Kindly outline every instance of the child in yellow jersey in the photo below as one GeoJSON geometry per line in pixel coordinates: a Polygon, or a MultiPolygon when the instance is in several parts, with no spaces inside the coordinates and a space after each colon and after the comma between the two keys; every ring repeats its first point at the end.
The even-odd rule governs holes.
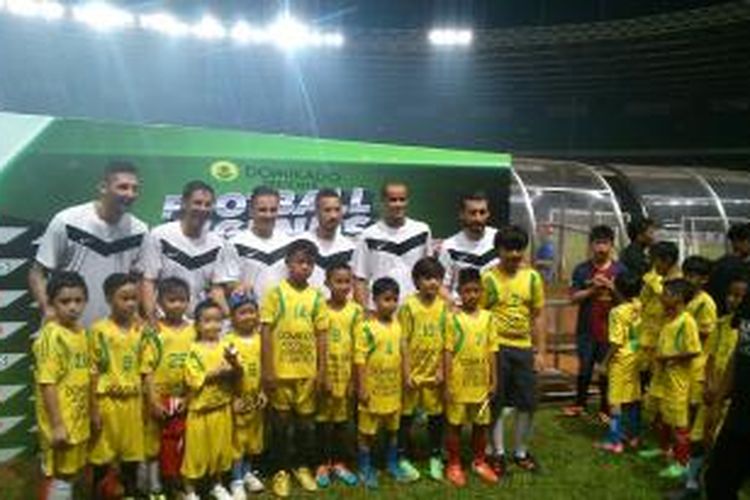
{"type": "Polygon", "coordinates": [[[654,358],[654,372],[649,391],[650,404],[655,411],[660,433],[660,447],[664,456],[672,448],[675,462],[660,472],[660,476],[673,478],[682,477],[685,473],[690,454],[689,429],[689,406],[692,363],[694,358],[701,353],[701,347],[697,323],[691,314],[687,312],[686,306],[694,295],[694,288],[686,279],[678,278],[665,281],[663,293],[661,297],[666,321],[659,335],[654,358]]]}
{"type": "Polygon", "coordinates": [[[406,298],[398,313],[398,317],[407,347],[405,353],[410,372],[405,374],[402,416],[399,432],[400,467],[413,480],[419,479],[420,473],[411,462],[415,454],[412,435],[415,412],[422,411],[427,417],[430,453],[429,474],[432,479],[441,481],[444,475],[442,457],[444,420],[443,413],[443,354],[448,313],[448,306],[439,292],[446,271],[436,257],[425,257],[418,260],[412,271],[412,279],[418,292],[406,298]]]}
{"type": "Polygon", "coordinates": [[[90,353],[93,365],[91,383],[94,396],[92,415],[94,429],[97,434],[90,452],[89,460],[94,466],[94,489],[98,488],[110,467],[118,463],[125,497],[134,496],[137,492],[136,480],[138,463],[144,459],[143,399],[140,369],[140,355],[143,325],[138,317],[138,278],[132,275],[115,272],[104,280],[104,293],[111,309],[110,316],[96,321],[92,325],[89,333],[90,353]]]}
{"type": "Polygon", "coordinates": [[[642,389],[646,389],[652,376],[653,360],[659,334],[665,320],[661,297],[663,290],[663,282],[667,279],[680,277],[680,270],[677,264],[679,256],[679,250],[673,242],[662,242],[655,243],[651,248],[650,253],[653,268],[643,276],[643,285],[640,297],[642,308],[642,324],[639,344],[640,348],[640,363],[642,383],[642,389]]]}
{"type": "Polygon", "coordinates": [[[42,457],[42,468],[45,476],[51,480],[48,485],[50,498],[65,500],[73,498],[73,483],[80,472],[86,466],[87,451],[90,434],[89,412],[90,408],[89,384],[90,368],[88,348],[85,331],[79,322],[87,301],[87,288],[82,276],[72,272],[61,272],[52,276],[47,285],[47,298],[55,318],[45,323],[38,337],[33,343],[36,413],[42,457]]]}
{"type": "Polygon", "coordinates": [[[246,492],[257,493],[264,489],[264,485],[254,473],[252,466],[263,450],[264,424],[263,414],[267,401],[261,387],[261,341],[259,331],[258,305],[254,296],[236,293],[229,296],[229,305],[231,313],[232,331],[224,337],[223,342],[238,353],[242,374],[235,388],[233,403],[234,430],[233,434],[234,456],[231,491],[235,500],[242,500],[246,498],[246,492]]]}
{"type": "Polygon", "coordinates": [[[609,430],[604,441],[597,446],[601,449],[615,453],[622,453],[624,449],[623,443],[627,434],[630,444],[634,447],[638,445],[640,433],[640,412],[641,390],[638,359],[638,344],[641,325],[641,305],[638,298],[642,285],[642,280],[637,274],[626,271],[615,278],[615,290],[623,302],[611,310],[609,314],[608,336],[609,348],[601,366],[606,373],[608,381],[609,406],[609,430]],[[628,428],[624,429],[623,421],[626,417],[628,428]]]}
{"type": "Polygon", "coordinates": [[[461,300],[461,311],[453,314],[449,321],[445,345],[445,363],[446,381],[445,387],[446,413],[449,427],[446,442],[448,457],[447,477],[455,486],[465,486],[466,480],[460,461],[460,436],[462,424],[472,424],[472,447],[473,453],[472,470],[483,480],[490,483],[497,483],[499,478],[486,461],[485,450],[487,443],[487,434],[491,418],[490,401],[496,391],[496,377],[497,325],[492,314],[478,307],[481,294],[481,277],[478,269],[466,268],[458,272],[458,289],[461,300]]]}
{"type": "Polygon", "coordinates": [[[537,462],[528,451],[528,441],[531,432],[533,412],[535,408],[536,371],[543,367],[544,343],[542,312],[544,301],[543,281],[539,273],[523,264],[524,255],[529,243],[529,237],[525,230],[517,226],[506,226],[497,232],[494,244],[500,260],[499,264],[482,274],[482,296],[480,304],[494,315],[498,325],[498,380],[499,390],[493,402],[496,420],[493,432],[493,455],[490,461],[498,477],[503,477],[505,466],[504,428],[504,408],[514,407],[516,411],[514,427],[514,463],[522,469],[533,472],[538,470],[537,462]]]}
{"type": "Polygon", "coordinates": [[[291,488],[291,479],[287,471],[291,465],[295,476],[302,488],[308,491],[317,491],[317,485],[310,468],[315,461],[314,440],[314,417],[316,393],[327,386],[325,368],[327,332],[329,327],[329,318],[326,304],[321,291],[308,285],[308,281],[314,268],[317,250],[314,244],[307,240],[296,240],[289,245],[286,256],[287,276],[280,284],[267,291],[261,306],[262,340],[262,365],[264,385],[270,399],[272,410],[271,429],[273,445],[272,467],[275,471],[272,481],[272,489],[277,496],[289,496],[291,488]],[[292,454],[292,440],[290,430],[294,433],[297,453],[292,454]]]}
{"type": "Polygon", "coordinates": [[[716,331],[718,321],[716,304],[712,298],[705,289],[709,281],[713,266],[710,260],[701,256],[690,256],[683,261],[682,268],[684,277],[698,290],[687,306],[687,310],[697,322],[702,348],[702,353],[693,359],[690,392],[691,454],[686,481],[686,487],[690,490],[699,490],[698,480],[704,459],[705,451],[703,445],[704,420],[699,410],[703,403],[706,374],[705,370],[707,357],[706,350],[707,339],[716,331]]]}
{"type": "Polygon", "coordinates": [[[199,500],[195,489],[199,481],[206,480],[212,484],[211,493],[215,499],[228,500],[232,498],[221,482],[222,475],[231,469],[233,457],[232,434],[232,390],[242,369],[237,351],[219,340],[224,317],[221,306],[212,300],[206,300],[197,305],[193,316],[197,339],[191,346],[184,367],[183,374],[188,393],[188,409],[185,434],[185,455],[180,469],[185,481],[186,500],[199,500]]]}
{"type": "MultiPolygon", "coordinates": [[[[158,323],[156,330],[148,329],[144,331],[141,365],[141,370],[149,411],[145,426],[144,446],[146,461],[146,476],[150,495],[157,496],[162,493],[162,481],[166,482],[163,489],[167,495],[175,494],[179,485],[179,463],[171,464],[160,475],[159,460],[164,429],[180,428],[184,427],[186,390],[183,378],[184,363],[191,345],[195,338],[195,331],[191,322],[186,320],[186,313],[190,299],[189,284],[176,276],[160,280],[158,287],[158,305],[164,316],[158,323]]],[[[166,447],[170,447],[170,441],[181,440],[180,435],[167,437],[166,447]]],[[[170,455],[169,450],[164,450],[165,458],[170,455]]]]}
{"type": "Polygon", "coordinates": [[[376,308],[374,317],[365,321],[360,327],[356,335],[354,361],[356,373],[358,400],[358,466],[361,480],[366,488],[373,489],[378,488],[378,478],[371,462],[371,448],[375,437],[381,427],[386,431],[388,441],[386,454],[387,470],[397,481],[406,482],[411,479],[401,468],[398,461],[397,434],[400,422],[402,398],[402,375],[409,372],[407,361],[403,354],[406,348],[399,323],[394,317],[398,305],[399,285],[394,279],[386,277],[377,279],[372,285],[372,297],[376,308]]]}
{"type": "Polygon", "coordinates": [[[344,447],[348,439],[347,424],[350,414],[350,402],[352,398],[352,369],[354,336],[363,319],[363,310],[357,303],[350,299],[353,285],[353,277],[351,267],[343,261],[332,265],[326,271],[326,285],[330,291],[328,306],[330,321],[326,362],[327,376],[330,386],[326,392],[319,395],[316,419],[317,425],[317,444],[322,456],[322,463],[316,471],[316,481],[319,487],[324,488],[331,484],[331,478],[337,478],[349,486],[357,485],[357,478],[344,463],[345,452],[344,447]]]}

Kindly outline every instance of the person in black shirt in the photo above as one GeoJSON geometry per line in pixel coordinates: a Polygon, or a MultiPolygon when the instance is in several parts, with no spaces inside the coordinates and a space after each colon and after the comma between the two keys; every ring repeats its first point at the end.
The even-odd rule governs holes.
{"type": "Polygon", "coordinates": [[[620,262],[632,273],[642,278],[644,274],[650,270],[651,265],[648,251],[655,240],[655,236],[656,224],[654,220],[646,217],[637,217],[628,222],[627,231],[630,243],[620,254],[620,262]]]}
{"type": "Polygon", "coordinates": [[[729,398],[731,402],[721,430],[711,451],[705,478],[706,497],[710,500],[726,500],[738,498],[738,492],[744,482],[750,478],[750,302],[747,297],[735,314],[734,323],[738,331],[738,338],[733,357],[727,369],[716,399],[706,418],[706,436],[711,437],[720,417],[724,399],[729,398]]]}
{"type": "Polygon", "coordinates": [[[734,272],[737,267],[742,267],[746,272],[750,272],[750,223],[742,223],[731,226],[727,234],[727,238],[730,242],[731,250],[728,254],[720,258],[715,264],[711,277],[707,286],[707,290],[721,308],[721,304],[717,301],[720,297],[724,286],[730,274],[734,272]]]}

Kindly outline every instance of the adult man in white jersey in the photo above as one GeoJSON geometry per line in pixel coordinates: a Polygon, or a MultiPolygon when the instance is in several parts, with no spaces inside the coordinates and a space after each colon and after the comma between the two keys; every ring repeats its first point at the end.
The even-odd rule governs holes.
{"type": "Polygon", "coordinates": [[[341,224],[343,216],[342,202],[338,192],[329,188],[325,188],[318,191],[315,201],[317,225],[301,236],[314,243],[318,250],[315,268],[309,280],[310,285],[320,288],[327,296],[329,292],[325,285],[326,271],[331,265],[343,262],[352,265],[355,244],[352,239],[342,234],[341,229],[341,224]]]}
{"type": "Polygon", "coordinates": [[[497,253],[494,248],[494,237],[498,229],[486,226],[490,217],[489,202],[486,194],[482,192],[475,192],[461,196],[459,212],[459,219],[462,229],[441,243],[439,255],[439,259],[446,270],[444,284],[451,298],[456,298],[458,272],[464,268],[475,268],[481,271],[491,267],[497,263],[497,253]]]}
{"type": "Polygon", "coordinates": [[[239,232],[225,244],[221,254],[219,268],[215,282],[227,286],[229,292],[240,290],[251,290],[260,301],[268,289],[278,284],[287,275],[284,260],[288,245],[293,239],[276,227],[280,198],[277,190],[267,186],[259,186],[252,191],[250,202],[250,214],[251,218],[248,229],[239,232]]]}
{"type": "Polygon", "coordinates": [[[128,212],[139,195],[139,181],[136,167],[129,162],[117,161],[109,164],[98,187],[99,195],[98,199],[62,210],[53,217],[41,239],[35,260],[29,272],[29,288],[45,318],[52,319],[53,313],[47,302],[46,291],[47,271],[74,271],[82,275],[88,287],[89,299],[81,321],[87,326],[98,317],[106,316],[109,312],[102,287],[105,279],[111,274],[132,272],[140,255],[143,241],[148,229],[146,224],[128,212]]]}
{"type": "Polygon", "coordinates": [[[209,296],[224,305],[223,290],[219,287],[213,285],[220,251],[223,245],[222,237],[209,230],[208,223],[213,211],[215,196],[213,188],[204,182],[195,180],[187,183],[183,189],[181,201],[181,208],[178,220],[165,223],[152,229],[146,240],[143,258],[139,265],[143,272],[142,298],[144,311],[149,321],[154,325],[157,317],[156,296],[157,282],[168,277],[178,277],[186,281],[190,288],[190,300],[189,315],[198,302],[209,296]]]}
{"type": "Polygon", "coordinates": [[[367,227],[360,236],[354,255],[355,299],[367,309],[370,308],[369,289],[370,284],[379,278],[387,276],[396,280],[400,288],[400,303],[415,290],[411,275],[412,268],[419,259],[432,254],[432,241],[431,230],[427,224],[407,217],[408,197],[408,187],[402,182],[387,182],[381,190],[383,214],[382,219],[367,227]]]}

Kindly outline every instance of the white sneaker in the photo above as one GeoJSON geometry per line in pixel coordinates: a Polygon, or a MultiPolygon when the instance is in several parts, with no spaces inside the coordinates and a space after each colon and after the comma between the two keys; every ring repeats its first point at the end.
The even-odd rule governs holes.
{"type": "Polygon", "coordinates": [[[247,472],[243,480],[245,486],[249,492],[254,493],[258,493],[264,491],[264,486],[262,482],[256,475],[251,472],[247,472]]]}
{"type": "Polygon", "coordinates": [[[186,493],[184,497],[184,500],[200,500],[200,498],[197,494],[196,492],[188,492],[190,493],[186,493]]]}
{"type": "Polygon", "coordinates": [[[223,485],[218,483],[214,485],[211,491],[211,495],[217,500],[234,500],[231,494],[225,489],[223,485]]]}
{"type": "Polygon", "coordinates": [[[231,492],[233,500],[247,500],[247,496],[246,494],[244,485],[242,481],[233,481],[231,485],[231,492]]]}

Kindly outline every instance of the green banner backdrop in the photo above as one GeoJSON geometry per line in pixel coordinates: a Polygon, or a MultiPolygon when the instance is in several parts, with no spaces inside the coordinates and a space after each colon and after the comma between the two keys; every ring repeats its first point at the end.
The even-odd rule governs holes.
{"type": "Polygon", "coordinates": [[[140,170],[142,193],[132,211],[151,226],[170,219],[179,207],[179,194],[184,183],[198,178],[216,188],[218,199],[212,226],[226,236],[247,223],[247,194],[256,186],[266,184],[282,190],[280,225],[294,234],[308,229],[313,218],[315,193],[323,186],[341,189],[346,210],[343,231],[354,236],[377,217],[378,191],[385,180],[403,180],[410,188],[410,216],[429,222],[437,239],[456,231],[456,200],[461,193],[481,189],[490,195],[497,222],[507,220],[508,210],[510,156],[505,154],[399,146],[168,126],[140,126],[0,113],[0,462],[35,450],[29,347],[39,324],[38,312],[27,289],[26,276],[35,252],[35,242],[53,215],[60,209],[92,199],[105,164],[114,159],[131,160],[140,170]]]}

